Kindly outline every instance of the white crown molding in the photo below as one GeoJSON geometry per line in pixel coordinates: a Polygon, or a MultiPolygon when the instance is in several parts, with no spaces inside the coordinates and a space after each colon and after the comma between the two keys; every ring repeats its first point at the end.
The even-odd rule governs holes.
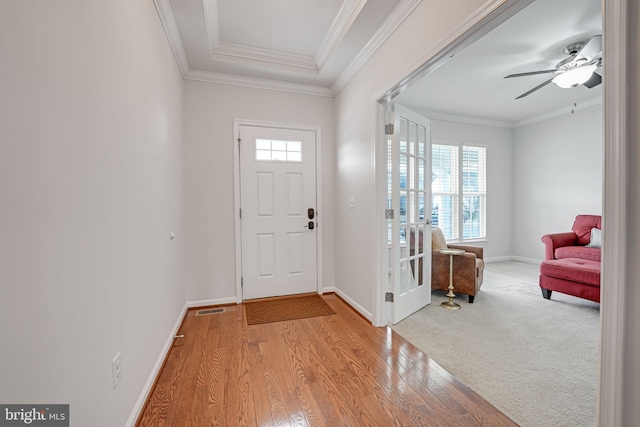
{"type": "Polygon", "coordinates": [[[214,60],[236,63],[247,64],[257,63],[263,66],[267,63],[270,67],[281,69],[287,71],[317,75],[319,72],[319,68],[314,57],[289,53],[226,42],[220,40],[220,33],[217,0],[203,0],[203,5],[211,59],[214,60]]]}
{"type": "Polygon", "coordinates": [[[288,53],[225,42],[221,41],[214,48],[211,52],[211,59],[216,60],[245,64],[257,61],[263,65],[266,63],[279,68],[290,69],[299,72],[309,73],[317,75],[319,71],[314,58],[307,56],[288,53]]]}
{"type": "Polygon", "coordinates": [[[359,15],[368,0],[345,0],[331,26],[315,56],[315,61],[319,69],[322,69],[333,52],[342,41],[359,15]]]}
{"type": "Polygon", "coordinates": [[[434,111],[417,108],[412,108],[417,112],[427,118],[437,120],[442,120],[468,124],[487,126],[502,128],[513,129],[561,116],[572,113],[571,111],[578,111],[602,104],[602,98],[598,97],[581,103],[576,106],[569,106],[560,108],[522,121],[514,122],[494,120],[434,111]]]}
{"type": "MultiPolygon", "coordinates": [[[[329,89],[323,86],[309,85],[276,80],[191,69],[189,65],[183,43],[177,27],[173,10],[168,0],[153,0],[182,76],[186,80],[190,80],[261,89],[325,97],[334,97],[414,9],[420,4],[423,0],[401,0],[378,29],[372,38],[329,89]]],[[[318,68],[314,58],[266,50],[249,48],[237,45],[233,45],[219,41],[219,29],[217,25],[217,0],[203,0],[210,46],[214,46],[212,53],[228,59],[234,57],[243,62],[252,61],[268,62],[282,68],[304,70],[308,73],[318,73],[318,68]],[[221,43],[222,47],[218,53],[216,50],[221,43]]]]}
{"type": "Polygon", "coordinates": [[[494,120],[475,117],[459,115],[447,113],[414,108],[414,110],[425,117],[431,119],[449,121],[468,124],[504,128],[513,128],[513,123],[505,121],[494,120]]]}
{"type": "Polygon", "coordinates": [[[335,96],[351,79],[366,62],[370,58],[423,0],[401,0],[394,8],[366,45],[346,68],[331,86],[331,91],[335,96]]]}
{"type": "Polygon", "coordinates": [[[602,104],[602,98],[598,97],[590,100],[584,101],[575,106],[568,106],[543,114],[523,120],[518,122],[514,122],[511,127],[513,128],[517,128],[564,115],[569,114],[573,111],[577,111],[588,108],[598,105],[602,104]]]}
{"type": "Polygon", "coordinates": [[[187,58],[177,26],[172,8],[168,0],[154,0],[154,4],[168,39],[171,48],[183,78],[186,76],[190,69],[187,58]]]}
{"type": "Polygon", "coordinates": [[[329,88],[321,86],[308,85],[261,78],[214,72],[191,69],[184,77],[187,80],[197,81],[237,86],[259,89],[270,90],[293,93],[316,96],[329,97],[333,96],[329,88]]]}
{"type": "Polygon", "coordinates": [[[217,0],[203,0],[203,6],[207,31],[210,52],[212,52],[220,41],[219,27],[218,12],[217,0]]]}

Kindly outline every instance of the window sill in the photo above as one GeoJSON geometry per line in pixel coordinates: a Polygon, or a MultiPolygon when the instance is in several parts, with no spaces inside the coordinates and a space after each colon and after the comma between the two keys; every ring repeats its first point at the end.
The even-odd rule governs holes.
{"type": "Polygon", "coordinates": [[[490,241],[489,240],[485,238],[480,238],[482,239],[476,239],[456,240],[446,240],[447,245],[448,244],[466,244],[483,243],[487,243],[490,241]]]}

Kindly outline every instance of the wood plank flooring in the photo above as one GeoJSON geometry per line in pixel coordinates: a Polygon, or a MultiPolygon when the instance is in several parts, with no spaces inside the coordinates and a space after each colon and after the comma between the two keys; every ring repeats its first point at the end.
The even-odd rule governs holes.
{"type": "Polygon", "coordinates": [[[184,339],[176,339],[150,397],[136,425],[157,427],[208,426],[440,426],[517,426],[510,419],[389,328],[374,328],[333,293],[323,296],[337,315],[250,326],[246,325],[243,305],[227,306],[224,313],[195,317],[195,310],[188,311],[179,334],[185,334],[184,339]]]}

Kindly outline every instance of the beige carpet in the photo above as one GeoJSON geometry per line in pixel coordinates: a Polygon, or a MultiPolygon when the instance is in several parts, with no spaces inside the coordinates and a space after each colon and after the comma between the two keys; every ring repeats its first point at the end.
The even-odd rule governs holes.
{"type": "Polygon", "coordinates": [[[597,391],[599,331],[599,304],[554,292],[551,300],[543,300],[538,283],[538,265],[510,261],[486,264],[483,287],[473,304],[468,304],[466,297],[455,298],[463,308],[452,312],[439,306],[446,298],[443,292],[433,291],[431,304],[392,328],[420,349],[523,427],[582,427],[595,426],[597,391]]]}

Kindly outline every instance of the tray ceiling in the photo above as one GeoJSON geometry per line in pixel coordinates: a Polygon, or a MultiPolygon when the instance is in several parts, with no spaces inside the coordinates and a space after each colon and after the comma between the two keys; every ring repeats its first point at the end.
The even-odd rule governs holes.
{"type": "MultiPolygon", "coordinates": [[[[421,0],[154,0],[183,76],[187,79],[333,97],[416,7],[421,0]]],[[[545,75],[503,79],[507,74],[554,68],[566,55],[561,51],[568,43],[587,40],[595,34],[601,34],[601,0],[536,0],[520,12],[438,68],[399,96],[396,101],[437,118],[452,118],[511,126],[538,117],[570,109],[575,102],[579,108],[600,103],[603,85],[590,89],[580,86],[574,89],[563,89],[551,84],[520,100],[514,98],[549,78],[545,75]]]]}
{"type": "Polygon", "coordinates": [[[334,94],[339,81],[347,80],[345,73],[358,66],[354,62],[363,62],[391,33],[422,0],[279,0],[266,1],[246,0],[155,0],[177,57],[182,57],[183,73],[198,79],[248,81],[265,83],[266,78],[274,88],[301,84],[300,89],[309,86],[317,88],[317,94],[334,94]]]}

